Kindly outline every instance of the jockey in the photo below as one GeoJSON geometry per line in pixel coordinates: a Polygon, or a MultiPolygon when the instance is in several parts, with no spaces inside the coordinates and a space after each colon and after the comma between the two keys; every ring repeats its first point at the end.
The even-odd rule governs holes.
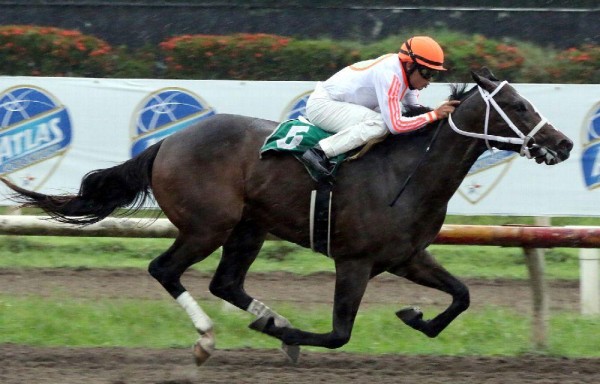
{"type": "Polygon", "coordinates": [[[306,113],[309,121],[327,131],[335,134],[320,141],[315,147],[304,154],[301,160],[308,166],[316,171],[321,178],[331,176],[332,166],[329,159],[365,144],[370,140],[382,137],[388,133],[399,134],[414,131],[434,121],[446,118],[453,112],[459,101],[446,101],[433,111],[412,117],[402,117],[402,105],[417,105],[418,92],[427,87],[437,72],[447,70],[443,67],[444,55],[442,49],[432,38],[424,36],[415,36],[404,42],[398,54],[388,54],[375,59],[359,62],[341,70],[325,81],[317,84],[306,105],[306,113]]]}

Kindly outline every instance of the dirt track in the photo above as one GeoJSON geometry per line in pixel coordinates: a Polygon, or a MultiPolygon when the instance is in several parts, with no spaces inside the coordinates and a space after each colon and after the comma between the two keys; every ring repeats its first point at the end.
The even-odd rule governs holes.
{"type": "MultiPolygon", "coordinates": [[[[367,356],[327,351],[316,353],[303,351],[298,365],[293,366],[286,363],[278,351],[220,350],[201,368],[194,367],[189,349],[153,350],[149,349],[101,348],[39,348],[0,344],[0,384],[43,383],[129,384],[138,383],[186,384],[195,383],[343,383],[347,382],[374,383],[506,383],[600,383],[600,359],[568,359],[533,356],[510,358],[404,356],[397,355],[367,356]]],[[[54,295],[65,293],[75,297],[119,297],[161,299],[169,296],[143,271],[131,269],[115,270],[60,269],[56,270],[0,269],[0,292],[12,295],[54,295]]],[[[303,277],[282,273],[249,275],[247,290],[270,305],[282,301],[304,303],[330,303],[333,291],[333,280],[331,274],[320,274],[303,277]]],[[[372,281],[362,305],[389,304],[396,308],[410,303],[422,306],[448,304],[447,296],[391,276],[383,276],[372,281]]],[[[471,289],[473,307],[499,305],[530,311],[531,303],[527,282],[466,280],[471,289]]],[[[571,282],[552,282],[550,286],[551,310],[577,311],[578,306],[578,284],[571,282]]],[[[198,299],[211,298],[207,288],[209,276],[191,271],[184,276],[184,283],[198,299]]]]}
{"type": "MultiPolygon", "coordinates": [[[[0,292],[12,295],[43,295],[54,296],[64,294],[75,297],[100,298],[120,298],[165,299],[171,298],[162,287],[142,269],[6,269],[0,268],[0,292]]],[[[281,301],[308,304],[314,303],[327,304],[332,302],[334,283],[334,276],[330,273],[321,273],[303,276],[282,272],[275,272],[270,274],[255,273],[248,276],[245,287],[249,293],[268,304],[281,301]]],[[[416,305],[425,307],[429,305],[446,305],[450,303],[448,295],[432,289],[420,286],[397,277],[385,274],[371,280],[361,306],[366,306],[375,304],[416,305]]],[[[472,308],[493,305],[513,307],[521,311],[530,311],[532,306],[531,301],[530,288],[527,281],[466,279],[464,282],[470,287],[472,308]]],[[[579,287],[577,281],[553,281],[548,284],[551,310],[577,311],[579,307],[579,287]]],[[[183,275],[182,282],[197,300],[216,298],[207,290],[211,275],[205,274],[190,270],[183,275]]]]}
{"type": "Polygon", "coordinates": [[[197,369],[193,364],[188,350],[160,350],[103,348],[79,349],[55,348],[51,349],[4,345],[0,347],[0,381],[4,384],[46,383],[67,384],[88,384],[105,383],[114,384],[155,383],[168,384],[215,383],[385,383],[489,384],[504,383],[509,384],[544,383],[579,384],[600,382],[599,360],[578,360],[538,357],[503,358],[411,357],[394,355],[378,356],[364,356],[333,352],[321,353],[302,353],[301,360],[295,367],[283,362],[277,351],[262,351],[248,350],[220,351],[203,366],[197,369]]]}

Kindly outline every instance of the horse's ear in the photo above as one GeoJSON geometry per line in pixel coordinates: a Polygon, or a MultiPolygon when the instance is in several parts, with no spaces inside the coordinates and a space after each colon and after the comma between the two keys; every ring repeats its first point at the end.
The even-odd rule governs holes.
{"type": "Polygon", "coordinates": [[[485,72],[481,75],[473,71],[471,71],[471,73],[472,77],[477,84],[481,87],[489,92],[491,92],[496,88],[496,84],[493,83],[493,79],[489,79],[486,75],[487,74],[491,74],[491,72],[485,68],[484,68],[487,72],[486,74],[485,72]]]}
{"type": "Polygon", "coordinates": [[[491,71],[491,70],[484,66],[480,69],[479,74],[484,77],[490,80],[495,81],[499,81],[499,80],[491,71]]]}

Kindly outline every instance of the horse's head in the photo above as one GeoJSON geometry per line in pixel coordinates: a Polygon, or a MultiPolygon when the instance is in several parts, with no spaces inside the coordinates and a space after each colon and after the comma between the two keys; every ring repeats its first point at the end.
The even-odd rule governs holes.
{"type": "MultiPolygon", "coordinates": [[[[519,152],[523,156],[535,159],[537,163],[556,164],[567,159],[573,146],[573,142],[545,119],[532,104],[505,81],[501,82],[485,67],[479,74],[472,71],[472,76],[477,85],[477,91],[462,102],[471,105],[479,119],[484,116],[483,132],[465,132],[460,130],[450,117],[449,122],[454,131],[485,140],[488,148],[492,147],[519,152]]],[[[473,126],[481,126],[480,123],[473,126]]]]}

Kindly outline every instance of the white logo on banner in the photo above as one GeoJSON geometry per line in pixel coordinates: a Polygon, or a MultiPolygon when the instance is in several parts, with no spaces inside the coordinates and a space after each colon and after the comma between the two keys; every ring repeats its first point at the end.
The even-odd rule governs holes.
{"type": "Polygon", "coordinates": [[[590,111],[584,121],[582,132],[583,153],[581,160],[581,165],[585,184],[588,189],[593,189],[600,186],[600,103],[598,101],[590,111]]]}
{"type": "Polygon", "coordinates": [[[517,153],[511,151],[496,150],[492,151],[487,151],[479,157],[479,158],[469,171],[467,176],[461,185],[458,190],[458,194],[474,205],[480,201],[492,191],[494,187],[498,184],[509,169],[513,160],[518,157],[517,153]]]}
{"type": "Polygon", "coordinates": [[[306,103],[310,95],[313,91],[312,90],[303,93],[294,98],[286,107],[283,112],[280,121],[284,121],[292,119],[296,119],[301,116],[306,116],[306,103]]]}
{"type": "Polygon", "coordinates": [[[146,97],[134,112],[132,128],[133,138],[131,148],[131,157],[135,156],[150,146],[174,133],[209,117],[217,112],[199,96],[190,91],[178,88],[166,88],[154,92],[146,97]]]}
{"type": "Polygon", "coordinates": [[[0,94],[0,175],[9,175],[16,184],[32,189],[38,189],[54,173],[71,144],[72,130],[71,123],[67,109],[52,95],[47,91],[38,87],[27,85],[20,85],[8,89],[0,94]]]}

